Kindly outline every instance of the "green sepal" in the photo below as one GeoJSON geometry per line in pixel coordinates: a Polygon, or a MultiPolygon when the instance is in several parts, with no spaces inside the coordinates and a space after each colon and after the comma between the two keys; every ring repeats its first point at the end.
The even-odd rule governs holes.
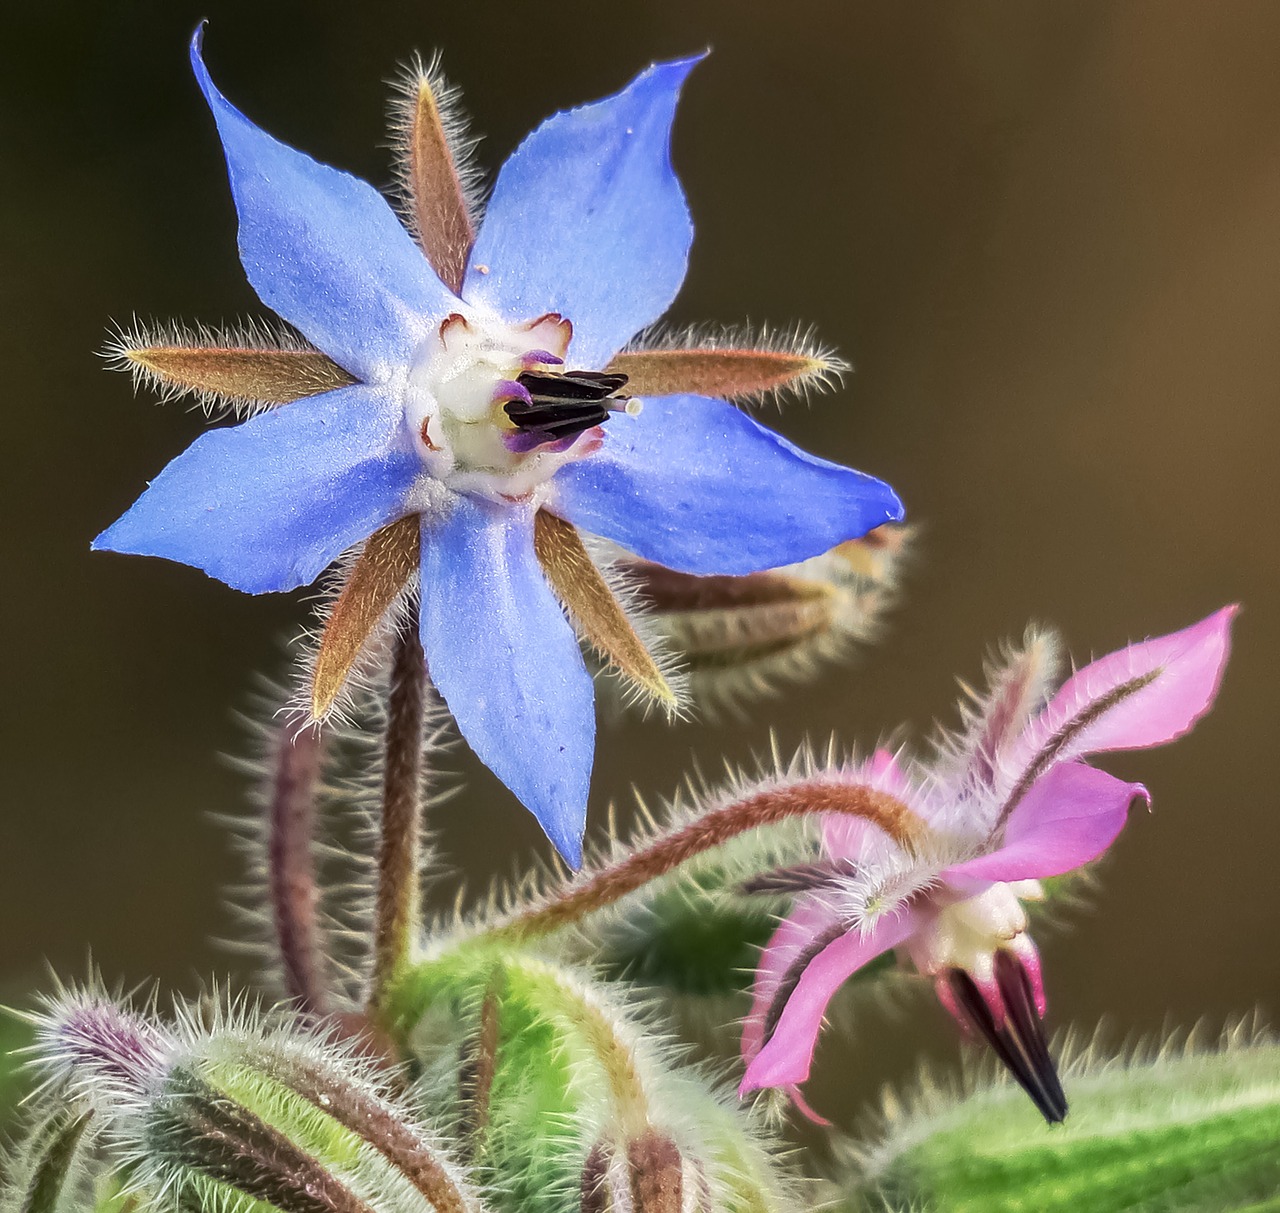
{"type": "Polygon", "coordinates": [[[668,1134],[695,1169],[705,1173],[719,1213],[766,1213],[779,1207],[781,1186],[769,1153],[736,1104],[694,1066],[675,1067],[670,1045],[634,1015],[624,989],[600,983],[583,970],[531,950],[474,940],[411,968],[393,991],[391,1004],[403,1038],[408,1040],[423,1101],[441,1113],[466,1152],[476,1180],[489,1192],[491,1206],[502,1213],[578,1213],[589,1154],[602,1143],[623,1156],[643,1124],[668,1134]],[[485,1060],[478,1055],[486,1039],[495,1045],[485,1060]],[[477,1073],[488,1075],[484,1092],[477,1091],[477,1073]]]}
{"type": "Polygon", "coordinates": [[[3,1206],[5,1213],[58,1213],[71,1207],[81,1194],[79,1181],[83,1178],[81,1146],[93,1114],[85,1108],[68,1106],[59,1109],[37,1124],[6,1166],[8,1177],[3,1206]]]}

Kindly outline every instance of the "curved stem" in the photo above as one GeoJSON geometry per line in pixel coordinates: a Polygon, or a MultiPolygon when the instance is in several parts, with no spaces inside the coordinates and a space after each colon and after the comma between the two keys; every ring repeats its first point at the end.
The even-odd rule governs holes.
{"type": "Polygon", "coordinates": [[[374,921],[373,967],[367,1007],[375,1021],[379,1021],[396,978],[411,961],[420,909],[421,793],[423,774],[422,736],[426,703],[426,673],[424,656],[418,634],[418,609],[415,605],[405,611],[395,634],[388,694],[383,773],[383,788],[374,921]]]}
{"type": "Polygon", "coordinates": [[[325,745],[318,726],[306,727],[299,716],[291,713],[282,726],[268,799],[268,889],[285,993],[308,1013],[324,1014],[326,1001],[326,983],[317,909],[319,897],[316,880],[314,840],[316,796],[325,745]]]}
{"type": "Polygon", "coordinates": [[[748,831],[800,817],[823,813],[847,814],[871,822],[905,848],[914,849],[925,839],[928,827],[902,802],[886,793],[859,785],[822,780],[811,780],[763,790],[709,812],[608,867],[590,875],[540,905],[529,908],[487,932],[488,938],[511,938],[525,941],[553,932],[614,903],[652,881],[666,875],[684,863],[748,831]]]}

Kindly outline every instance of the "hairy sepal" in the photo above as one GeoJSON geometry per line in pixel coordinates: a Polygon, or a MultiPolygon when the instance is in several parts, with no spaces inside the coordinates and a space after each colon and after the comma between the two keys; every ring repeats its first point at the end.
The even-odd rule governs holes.
{"type": "Polygon", "coordinates": [[[460,1140],[466,1141],[476,1177],[491,1193],[496,1208],[514,1213],[571,1213],[596,1204],[586,1197],[604,1183],[649,1195],[645,1213],[662,1213],[661,1192],[671,1193],[671,1169],[656,1162],[676,1158],[688,1198],[683,1207],[763,1211],[790,1206],[790,1190],[755,1125],[729,1099],[722,1084],[682,1061],[674,1047],[618,990],[602,986],[581,969],[523,950],[492,946],[479,940],[417,965],[398,990],[397,1007],[420,1072],[425,1101],[444,1110],[460,1140]]]}
{"type": "Polygon", "coordinates": [[[459,293],[482,212],[482,175],[473,156],[479,139],[470,134],[469,122],[461,104],[461,93],[443,75],[439,54],[424,62],[415,56],[396,80],[390,115],[396,162],[396,177],[404,218],[439,277],[454,293],[459,293]]]}
{"type": "Polygon", "coordinates": [[[348,372],[292,331],[251,320],[231,328],[140,325],[118,329],[103,352],[109,368],[130,373],[136,389],[150,388],[164,401],[190,397],[213,419],[227,416],[240,418],[311,395],[347,386],[356,382],[348,372]]]}
{"type": "Polygon", "coordinates": [[[789,329],[734,329],[650,330],[612,360],[608,370],[629,375],[628,392],[640,397],[690,393],[754,404],[786,393],[801,397],[838,388],[850,365],[814,338],[813,330],[797,327],[789,329]]]}
{"type": "Polygon", "coordinates": [[[1003,758],[1037,711],[1043,707],[1058,677],[1063,658],[1061,638],[1054,631],[1031,626],[1019,645],[1005,644],[984,663],[985,690],[980,691],[961,681],[960,728],[942,733],[935,742],[938,757],[935,767],[935,777],[952,785],[958,795],[992,788],[1003,758]]]}
{"type": "Polygon", "coordinates": [[[419,566],[420,522],[414,514],[382,527],[365,542],[330,607],[316,651],[311,673],[311,718],[318,721],[329,715],[340,696],[351,673],[419,566]]]}
{"type": "Polygon", "coordinates": [[[628,611],[626,601],[630,596],[626,584],[611,584],[605,570],[598,565],[573,525],[542,509],[535,516],[534,549],[547,580],[568,613],[582,640],[617,673],[641,700],[661,705],[669,715],[677,714],[682,703],[677,689],[683,680],[668,677],[661,660],[649,648],[628,611]]]}
{"type": "Polygon", "coordinates": [[[91,1109],[77,1102],[60,1101],[44,1112],[2,1161],[3,1184],[0,1188],[0,1213],[66,1213],[83,1208],[90,1200],[91,1109]]]}

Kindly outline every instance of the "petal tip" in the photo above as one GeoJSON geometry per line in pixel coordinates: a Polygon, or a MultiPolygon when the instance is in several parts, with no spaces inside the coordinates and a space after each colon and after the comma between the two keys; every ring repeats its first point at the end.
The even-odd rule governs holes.
{"type": "Polygon", "coordinates": [[[570,869],[576,873],[581,867],[583,862],[583,848],[581,836],[567,835],[558,836],[548,831],[548,836],[552,842],[557,852],[570,869]]]}
{"type": "Polygon", "coordinates": [[[665,78],[673,88],[680,88],[685,82],[689,75],[710,53],[710,46],[706,50],[696,51],[695,54],[682,56],[678,59],[656,59],[641,74],[641,78],[665,78]]]}
{"type": "Polygon", "coordinates": [[[901,499],[897,494],[888,484],[881,482],[884,486],[885,503],[884,507],[886,512],[885,523],[899,523],[905,519],[905,507],[901,499]]]}
{"type": "Polygon", "coordinates": [[[134,546],[127,543],[121,544],[120,533],[122,526],[129,516],[127,512],[93,538],[89,546],[91,552],[108,552],[128,554],[142,554],[135,551],[134,546]]]}
{"type": "Polygon", "coordinates": [[[1212,630],[1227,634],[1242,608],[1242,603],[1232,603],[1226,605],[1209,616],[1204,622],[1212,630]]]}
{"type": "Polygon", "coordinates": [[[208,23],[207,18],[199,22],[193,31],[189,44],[189,57],[192,68],[203,88],[209,80],[208,73],[203,61],[203,43],[208,23]]]}

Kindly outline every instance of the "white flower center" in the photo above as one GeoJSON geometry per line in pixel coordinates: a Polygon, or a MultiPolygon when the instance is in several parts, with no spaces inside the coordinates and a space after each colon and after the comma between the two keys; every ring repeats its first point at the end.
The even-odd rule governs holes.
{"type": "Polygon", "coordinates": [[[1018,952],[1027,927],[1027,918],[1020,899],[1038,900],[1044,894],[1038,881],[1019,881],[1012,883],[998,883],[981,893],[944,906],[928,926],[916,934],[908,946],[911,958],[921,972],[933,976],[953,968],[967,970],[979,983],[992,980],[995,953],[1004,947],[1018,952]]]}
{"type": "MultiPolygon", "coordinates": [[[[421,345],[410,367],[404,391],[405,418],[428,474],[457,490],[497,498],[526,498],[568,461],[583,457],[599,447],[597,420],[561,422],[566,434],[536,426],[529,415],[542,419],[520,377],[531,375],[556,387],[560,380],[574,377],[559,375],[573,333],[570,323],[553,313],[523,325],[511,325],[454,313],[421,345]]],[[[608,406],[598,403],[593,406],[602,418],[608,406]]]]}

